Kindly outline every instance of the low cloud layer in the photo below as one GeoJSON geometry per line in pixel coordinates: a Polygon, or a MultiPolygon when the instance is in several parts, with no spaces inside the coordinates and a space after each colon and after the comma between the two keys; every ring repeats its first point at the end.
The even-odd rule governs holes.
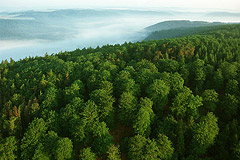
{"type": "MultiPolygon", "coordinates": [[[[204,16],[205,13],[194,13],[162,12],[147,12],[123,10],[124,11],[114,10],[57,10],[59,11],[43,12],[30,11],[26,12],[10,13],[0,14],[0,17],[6,16],[0,20],[0,59],[8,59],[11,57],[16,60],[24,58],[27,56],[42,56],[47,52],[50,54],[62,51],[71,51],[77,48],[102,46],[100,45],[122,43],[130,41],[134,42],[143,40],[147,36],[143,29],[153,24],[168,20],[196,20],[219,21],[217,20],[225,21],[219,17],[214,17],[204,16]]],[[[239,17],[233,17],[234,21],[239,17]]],[[[228,16],[225,20],[230,19],[228,16]]]]}

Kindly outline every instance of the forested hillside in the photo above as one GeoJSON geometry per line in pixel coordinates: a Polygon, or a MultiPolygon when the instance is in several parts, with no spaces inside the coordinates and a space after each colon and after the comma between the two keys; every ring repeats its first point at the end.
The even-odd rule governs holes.
{"type": "Polygon", "coordinates": [[[150,32],[153,32],[162,30],[166,30],[178,28],[192,28],[196,27],[211,26],[225,24],[223,23],[217,22],[213,22],[199,21],[180,20],[173,20],[169,21],[166,21],[155,24],[144,29],[150,32]]]}
{"type": "Polygon", "coordinates": [[[181,27],[169,29],[164,30],[160,30],[152,32],[144,39],[147,40],[157,40],[171,38],[176,38],[181,37],[198,34],[207,34],[211,31],[215,31],[216,30],[220,31],[221,30],[225,30],[226,26],[230,26],[226,24],[220,24],[218,25],[205,26],[195,27],[181,27]]]}
{"type": "Polygon", "coordinates": [[[54,55],[47,54],[43,57],[31,57],[18,61],[2,61],[0,67],[0,159],[4,160],[23,159],[21,160],[74,159],[90,160],[99,159],[116,160],[120,159],[147,160],[155,159],[164,160],[203,160],[219,160],[240,159],[240,110],[239,106],[240,96],[239,88],[240,78],[240,25],[227,25],[216,29],[181,38],[139,42],[135,43],[126,43],[122,45],[106,45],[102,47],[78,49],[72,52],[64,52],[54,55]]]}

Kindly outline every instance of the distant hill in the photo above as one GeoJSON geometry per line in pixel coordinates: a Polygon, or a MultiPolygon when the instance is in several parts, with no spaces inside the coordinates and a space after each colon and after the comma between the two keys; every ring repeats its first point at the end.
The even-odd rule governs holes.
{"type": "Polygon", "coordinates": [[[144,39],[147,40],[158,40],[162,39],[175,38],[187,36],[195,34],[203,34],[207,32],[213,31],[218,29],[219,30],[224,27],[228,25],[227,24],[225,25],[220,24],[222,25],[207,26],[199,27],[187,27],[177,28],[166,30],[162,30],[153,32],[144,39]]]}
{"type": "Polygon", "coordinates": [[[54,40],[59,39],[63,39],[72,35],[73,33],[68,29],[60,26],[54,25],[50,25],[33,20],[26,20],[14,19],[16,20],[10,19],[0,19],[0,40],[13,39],[49,39],[54,40]]]}
{"type": "Polygon", "coordinates": [[[204,16],[207,17],[239,17],[239,21],[240,19],[240,13],[236,13],[224,12],[211,12],[213,13],[209,13],[204,16]]]}
{"type": "Polygon", "coordinates": [[[84,9],[63,9],[63,10],[43,11],[36,11],[32,10],[28,11],[20,12],[9,13],[12,15],[17,15],[18,18],[28,17],[40,20],[58,19],[67,18],[73,19],[74,18],[80,19],[102,17],[111,17],[130,16],[138,15],[145,16],[149,15],[165,16],[173,16],[173,14],[166,12],[148,11],[128,10],[114,10],[108,9],[104,10],[84,9]]]}
{"type": "Polygon", "coordinates": [[[90,24],[97,21],[102,20],[100,24],[96,24],[97,27],[101,25],[106,21],[113,22],[110,20],[117,20],[121,18],[130,18],[136,19],[140,17],[148,18],[149,17],[160,17],[167,18],[165,17],[175,16],[170,13],[166,12],[149,11],[127,10],[122,10],[106,9],[102,10],[86,9],[63,9],[61,10],[37,11],[32,10],[17,12],[8,12],[0,13],[0,40],[13,39],[33,39],[56,40],[60,40],[65,39],[68,37],[73,37],[77,35],[83,27],[84,29],[83,22],[88,25],[92,25],[90,24]]]}
{"type": "Polygon", "coordinates": [[[197,21],[181,20],[175,20],[171,21],[166,21],[155,24],[144,29],[148,31],[146,32],[151,32],[165,30],[177,28],[182,28],[199,27],[206,26],[219,25],[223,23],[217,22],[213,22],[213,23],[202,21],[197,21]]]}

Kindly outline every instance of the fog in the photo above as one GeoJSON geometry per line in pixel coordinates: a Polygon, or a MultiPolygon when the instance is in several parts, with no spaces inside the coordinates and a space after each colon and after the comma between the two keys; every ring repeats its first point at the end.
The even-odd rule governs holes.
{"type": "MultiPolygon", "coordinates": [[[[63,51],[72,51],[77,48],[101,46],[107,44],[121,44],[129,41],[134,42],[143,40],[148,35],[143,29],[156,23],[168,20],[195,20],[218,21],[222,21],[229,22],[228,18],[223,19],[211,17],[204,17],[204,13],[193,13],[195,14],[170,12],[166,13],[159,12],[121,11],[95,11],[89,10],[78,13],[78,11],[72,10],[53,13],[51,12],[36,12],[32,11],[28,12],[12,13],[8,13],[0,14],[0,59],[2,60],[12,58],[16,60],[22,59],[29,56],[42,56],[46,53],[53,54],[63,51]]],[[[237,22],[239,17],[234,17],[231,22],[237,22]]]]}

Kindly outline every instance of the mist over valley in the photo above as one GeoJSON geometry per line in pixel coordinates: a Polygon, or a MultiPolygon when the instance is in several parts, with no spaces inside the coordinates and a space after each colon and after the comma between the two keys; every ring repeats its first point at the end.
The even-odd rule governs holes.
{"type": "MultiPolygon", "coordinates": [[[[148,27],[163,21],[179,20],[203,21],[212,22],[240,22],[240,17],[238,13],[234,13],[216,12],[212,13],[198,12],[154,11],[125,10],[111,9],[103,9],[99,10],[93,9],[66,9],[64,10],[34,11],[10,12],[0,13],[0,60],[9,59],[11,56],[15,61],[30,56],[42,56],[46,53],[50,54],[62,51],[69,51],[77,49],[75,48],[94,47],[101,46],[107,44],[118,44],[118,43],[142,41],[149,35],[152,30],[145,29],[148,27]]],[[[173,21],[175,23],[168,26],[159,27],[159,30],[163,30],[180,27],[173,21]]],[[[202,24],[197,24],[197,26],[205,26],[202,24]]]]}

